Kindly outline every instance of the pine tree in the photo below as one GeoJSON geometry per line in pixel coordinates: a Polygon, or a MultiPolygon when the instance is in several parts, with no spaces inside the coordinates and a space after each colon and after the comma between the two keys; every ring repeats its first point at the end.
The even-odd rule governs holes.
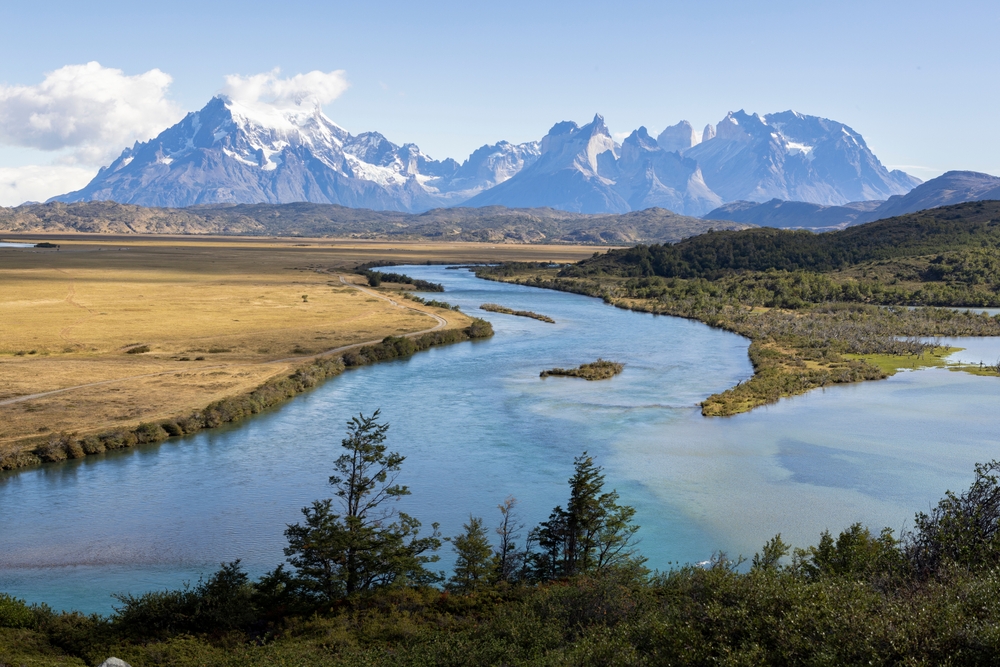
{"type": "Polygon", "coordinates": [[[469,522],[463,525],[465,532],[461,535],[449,539],[452,543],[457,556],[454,568],[454,573],[446,585],[449,590],[461,592],[472,592],[489,584],[494,574],[493,551],[481,518],[470,516],[469,522]]]}
{"type": "Polygon", "coordinates": [[[396,482],[404,457],[397,453],[387,453],[385,441],[389,425],[377,423],[381,412],[377,411],[369,417],[361,415],[348,421],[348,436],[341,442],[345,452],[334,462],[335,474],[328,480],[335,487],[342,513],[335,513],[332,499],[315,501],[310,507],[302,508],[306,523],[290,525],[285,532],[288,542],[284,552],[296,572],[297,582],[304,590],[328,601],[383,586],[407,583],[426,584],[441,580],[440,576],[428,571],[424,565],[438,560],[437,555],[425,555],[440,547],[436,523],[431,537],[418,537],[420,522],[394,508],[393,503],[411,492],[396,482]]]}
{"type": "Polygon", "coordinates": [[[541,551],[530,555],[535,577],[542,580],[568,577],[583,573],[591,573],[626,564],[641,566],[645,559],[637,554],[635,534],[640,527],[632,524],[635,512],[633,507],[618,504],[619,496],[616,491],[603,493],[605,477],[601,468],[595,465],[592,458],[585,452],[574,460],[574,473],[570,480],[570,498],[565,511],[561,506],[555,508],[548,519],[531,532],[531,537],[541,551]]]}

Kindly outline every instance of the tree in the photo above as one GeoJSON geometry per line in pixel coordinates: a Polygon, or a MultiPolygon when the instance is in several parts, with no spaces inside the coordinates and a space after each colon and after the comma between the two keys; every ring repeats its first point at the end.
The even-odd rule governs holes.
{"type": "Polygon", "coordinates": [[[994,567],[1000,562],[1000,461],[994,460],[988,463],[975,465],[975,480],[968,490],[958,495],[950,491],[929,514],[917,513],[914,530],[904,535],[904,551],[911,565],[919,576],[926,577],[936,574],[944,564],[951,563],[972,569],[994,567]]]}
{"type": "Polygon", "coordinates": [[[522,550],[517,547],[517,540],[520,539],[524,524],[519,521],[515,508],[518,501],[512,496],[508,496],[498,507],[502,514],[501,524],[495,529],[499,539],[498,547],[494,555],[495,561],[496,576],[499,581],[513,583],[524,576],[525,555],[526,549],[522,550]]]}
{"type": "Polygon", "coordinates": [[[439,559],[436,555],[426,555],[441,547],[436,523],[430,537],[418,537],[421,522],[395,509],[394,502],[411,492],[396,482],[404,457],[396,452],[388,453],[385,441],[389,425],[377,423],[381,412],[377,410],[369,417],[360,415],[349,420],[347,437],[341,443],[345,451],[334,463],[335,474],[329,478],[339,502],[341,514],[335,513],[332,499],[318,500],[302,510],[306,522],[287,526],[285,533],[288,540],[285,555],[297,574],[297,583],[308,593],[328,601],[384,586],[410,584],[428,584],[440,580],[440,576],[428,571],[424,566],[439,559]]]}
{"type": "Polygon", "coordinates": [[[457,556],[453,575],[446,584],[449,590],[464,592],[472,592],[489,583],[494,572],[493,551],[481,518],[470,516],[469,522],[463,525],[465,532],[461,535],[448,539],[452,544],[457,556]]]}
{"type": "Polygon", "coordinates": [[[618,504],[619,496],[616,491],[603,492],[605,478],[601,468],[595,465],[592,458],[585,452],[574,460],[574,473],[570,480],[570,497],[565,510],[560,506],[555,507],[548,519],[532,531],[532,538],[542,551],[531,555],[536,577],[540,579],[570,577],[578,574],[603,571],[615,566],[628,565],[641,566],[645,559],[637,554],[635,536],[640,526],[632,524],[635,512],[633,507],[618,504]]]}

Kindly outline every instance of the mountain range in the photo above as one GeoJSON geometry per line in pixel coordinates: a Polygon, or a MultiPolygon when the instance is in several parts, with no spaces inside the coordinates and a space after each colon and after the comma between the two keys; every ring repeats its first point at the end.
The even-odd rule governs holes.
{"type": "Polygon", "coordinates": [[[917,186],[906,194],[893,196],[885,200],[858,201],[836,206],[825,206],[803,201],[788,201],[775,198],[766,202],[736,201],[725,204],[701,217],[707,220],[727,220],[758,226],[811,229],[817,231],[826,231],[907,214],[929,209],[972,201],[1000,199],[1000,178],[988,174],[968,171],[951,171],[917,186]]]}
{"type": "Polygon", "coordinates": [[[379,210],[415,213],[449,206],[529,208],[546,207],[580,213],[622,213],[657,207],[688,215],[703,215],[731,200],[795,199],[826,206],[905,194],[920,181],[902,172],[886,170],[859,135],[842,123],[790,111],[762,116],[735,111],[697,135],[685,120],[653,137],[641,126],[618,144],[599,115],[582,127],[571,121],[557,122],[542,140],[517,144],[503,141],[477,149],[463,162],[431,159],[414,144],[397,145],[375,131],[352,135],[317,109],[240,102],[221,95],[152,139],[127,149],[83,189],[56,197],[51,201],[74,202],[107,200],[152,207],[181,207],[210,204],[313,202],[379,210]]]}

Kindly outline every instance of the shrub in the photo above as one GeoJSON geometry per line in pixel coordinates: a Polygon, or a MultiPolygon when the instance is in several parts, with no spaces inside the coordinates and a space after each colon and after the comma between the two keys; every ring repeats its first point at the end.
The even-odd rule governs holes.
{"type": "Polygon", "coordinates": [[[161,428],[166,432],[168,436],[172,437],[176,436],[180,436],[184,434],[184,430],[174,421],[168,421],[160,423],[161,428]]]}
{"type": "Polygon", "coordinates": [[[143,423],[138,426],[134,433],[138,443],[142,444],[160,442],[168,437],[168,433],[160,424],[150,423],[143,423]]]}
{"type": "Polygon", "coordinates": [[[136,445],[138,440],[135,434],[131,432],[121,429],[105,433],[99,436],[106,448],[110,450],[130,447],[136,445]]]}
{"type": "Polygon", "coordinates": [[[86,454],[91,455],[102,453],[106,450],[105,445],[100,438],[94,435],[84,437],[80,442],[80,444],[86,454]]]}
{"type": "Polygon", "coordinates": [[[4,593],[0,593],[0,627],[7,628],[32,628],[35,624],[34,614],[24,601],[12,597],[4,593]]]}

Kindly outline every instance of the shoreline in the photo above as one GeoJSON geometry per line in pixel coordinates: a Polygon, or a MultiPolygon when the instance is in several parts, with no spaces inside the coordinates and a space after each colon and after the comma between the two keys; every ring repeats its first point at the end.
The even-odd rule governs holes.
{"type": "MultiPolygon", "coordinates": [[[[301,394],[316,388],[325,381],[337,377],[346,370],[410,356],[433,347],[490,338],[493,334],[492,324],[485,320],[472,317],[472,323],[465,328],[443,329],[447,321],[435,315],[440,322],[433,328],[399,336],[387,336],[379,342],[356,343],[309,357],[310,362],[296,368],[289,374],[269,379],[252,390],[221,399],[191,413],[79,437],[75,434],[51,434],[45,442],[34,447],[8,452],[0,457],[0,471],[11,471],[104,453],[105,451],[161,442],[174,437],[182,437],[227,424],[233,424],[280,405],[301,394]]],[[[269,362],[274,363],[291,361],[286,359],[269,362]]]]}
{"type": "Polygon", "coordinates": [[[751,336],[752,330],[716,312],[710,316],[673,311],[664,304],[655,304],[646,299],[613,296],[609,286],[593,279],[577,282],[571,279],[545,278],[538,274],[538,268],[524,268],[521,273],[493,274],[481,267],[474,272],[479,278],[600,298],[608,305],[631,311],[688,319],[744,337],[750,342],[747,351],[754,371],[752,376],[723,391],[707,397],[698,405],[704,417],[724,417],[736,415],[826,386],[887,379],[899,370],[942,366],[951,370],[992,377],[1000,376],[1000,367],[996,371],[943,362],[943,358],[956,350],[934,347],[919,354],[840,354],[835,352],[829,357],[805,358],[772,339],[751,336]]]}

